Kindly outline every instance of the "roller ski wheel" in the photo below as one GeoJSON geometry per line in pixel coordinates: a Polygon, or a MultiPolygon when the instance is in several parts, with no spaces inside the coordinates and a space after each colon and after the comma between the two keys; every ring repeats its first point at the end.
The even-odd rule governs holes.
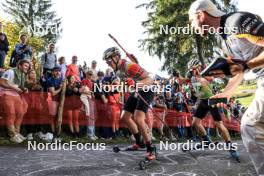
{"type": "Polygon", "coordinates": [[[119,147],[115,146],[113,148],[113,152],[115,153],[119,153],[121,150],[119,147]]]}
{"type": "Polygon", "coordinates": [[[154,150],[150,152],[154,155],[151,155],[150,157],[150,153],[148,157],[147,155],[143,161],[142,159],[139,163],[139,166],[141,170],[145,170],[146,169],[148,164],[155,160],[157,160],[157,157],[158,155],[156,147],[154,145],[153,149],[154,150]]]}
{"type": "Polygon", "coordinates": [[[235,159],[239,164],[241,162],[239,157],[239,153],[235,150],[231,150],[230,152],[229,150],[231,158],[235,159]]]}
{"type": "Polygon", "coordinates": [[[145,170],[146,168],[146,161],[145,160],[141,160],[139,163],[140,170],[145,170]]]}

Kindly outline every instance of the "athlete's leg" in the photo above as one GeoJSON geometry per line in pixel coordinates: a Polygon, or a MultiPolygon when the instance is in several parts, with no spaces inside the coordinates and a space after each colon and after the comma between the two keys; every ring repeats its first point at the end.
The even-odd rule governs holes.
{"type": "Polygon", "coordinates": [[[195,127],[198,134],[201,138],[203,141],[207,141],[211,142],[211,141],[208,135],[207,134],[205,129],[203,125],[202,124],[202,119],[205,117],[209,110],[208,103],[207,105],[208,100],[199,100],[197,108],[194,114],[193,123],[192,123],[194,127],[195,127]]]}
{"type": "Polygon", "coordinates": [[[224,125],[222,121],[215,121],[215,124],[217,128],[218,128],[220,132],[222,137],[226,142],[231,141],[231,138],[229,132],[225,126],[224,125]]]}
{"type": "Polygon", "coordinates": [[[202,124],[202,119],[195,117],[193,119],[192,125],[193,123],[193,125],[196,129],[199,136],[203,136],[207,135],[206,131],[203,125],[202,124]]]}
{"type": "Polygon", "coordinates": [[[136,144],[138,145],[133,145],[133,147],[137,148],[141,146],[143,146],[143,144],[141,140],[141,137],[139,133],[138,128],[135,122],[132,118],[136,108],[138,99],[133,96],[135,95],[131,95],[128,99],[126,103],[125,104],[124,109],[121,115],[121,120],[123,120],[127,125],[130,132],[132,133],[136,140],[136,144]]]}
{"type": "Polygon", "coordinates": [[[150,133],[148,131],[148,126],[147,126],[145,121],[146,115],[151,104],[154,98],[154,93],[151,91],[146,92],[140,91],[142,92],[139,92],[137,104],[136,109],[134,116],[137,124],[145,142],[147,149],[147,157],[150,161],[151,160],[155,159],[155,146],[152,145],[150,133]]]}
{"type": "Polygon", "coordinates": [[[150,133],[149,133],[147,128],[145,127],[147,126],[145,122],[145,118],[146,116],[145,112],[138,110],[136,110],[134,114],[134,116],[136,123],[138,127],[145,142],[150,142],[151,140],[150,133]]]}
{"type": "Polygon", "coordinates": [[[133,114],[125,110],[124,110],[121,115],[121,119],[125,122],[128,127],[129,131],[133,134],[135,134],[139,132],[137,126],[137,125],[133,119],[132,118],[133,114]]]}

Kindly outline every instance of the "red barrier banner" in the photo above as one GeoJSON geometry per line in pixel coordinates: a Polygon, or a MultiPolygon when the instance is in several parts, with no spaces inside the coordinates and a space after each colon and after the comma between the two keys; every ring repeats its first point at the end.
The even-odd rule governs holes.
{"type": "MultiPolygon", "coordinates": [[[[53,100],[49,93],[39,92],[32,92],[21,94],[20,95],[11,91],[5,92],[1,91],[0,96],[0,125],[7,125],[8,123],[12,123],[9,119],[21,117],[23,118],[22,124],[50,124],[56,122],[56,115],[59,102],[53,100]]],[[[79,96],[66,96],[65,101],[63,115],[63,124],[70,124],[77,120],[79,125],[103,127],[110,127],[114,124],[119,124],[120,127],[126,127],[126,126],[120,117],[122,108],[121,104],[110,102],[105,104],[102,101],[89,98],[90,97],[82,97],[82,101],[79,96]],[[83,99],[87,100],[85,107],[83,99]]],[[[157,128],[161,128],[164,122],[171,127],[190,127],[192,124],[192,113],[178,112],[174,110],[168,110],[165,113],[163,109],[155,108],[147,113],[146,122],[149,127],[157,128]]],[[[231,130],[240,131],[240,126],[238,121],[232,117],[230,121],[222,114],[222,119],[226,127],[231,130]]],[[[203,125],[206,127],[215,128],[214,121],[209,113],[203,121],[203,125]]]]}

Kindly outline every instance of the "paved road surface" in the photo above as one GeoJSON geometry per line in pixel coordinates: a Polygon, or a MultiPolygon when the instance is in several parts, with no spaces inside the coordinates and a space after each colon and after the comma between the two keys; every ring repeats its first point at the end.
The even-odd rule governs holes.
{"type": "Polygon", "coordinates": [[[192,151],[192,153],[196,158],[195,160],[190,154],[179,151],[159,151],[159,161],[153,161],[145,171],[139,170],[138,163],[143,157],[144,152],[130,152],[112,153],[112,146],[107,146],[105,151],[80,151],[76,150],[70,151],[61,150],[57,151],[29,151],[25,148],[21,147],[0,147],[0,176],[14,176],[18,175],[29,176],[46,176],[50,175],[55,176],[68,176],[72,175],[77,176],[93,176],[97,175],[112,176],[142,176],[144,175],[167,176],[171,175],[176,176],[255,176],[256,174],[252,164],[240,140],[239,145],[241,157],[241,164],[229,158],[229,154],[225,151],[192,151]]]}

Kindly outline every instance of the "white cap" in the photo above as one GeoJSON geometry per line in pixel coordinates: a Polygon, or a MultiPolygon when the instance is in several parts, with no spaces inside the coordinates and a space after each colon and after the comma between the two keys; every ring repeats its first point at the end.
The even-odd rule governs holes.
{"type": "Polygon", "coordinates": [[[197,0],[191,4],[190,8],[188,13],[189,15],[190,16],[202,11],[205,11],[212,16],[217,17],[219,17],[225,15],[225,13],[217,9],[216,5],[212,2],[209,0],[197,0]]]}

